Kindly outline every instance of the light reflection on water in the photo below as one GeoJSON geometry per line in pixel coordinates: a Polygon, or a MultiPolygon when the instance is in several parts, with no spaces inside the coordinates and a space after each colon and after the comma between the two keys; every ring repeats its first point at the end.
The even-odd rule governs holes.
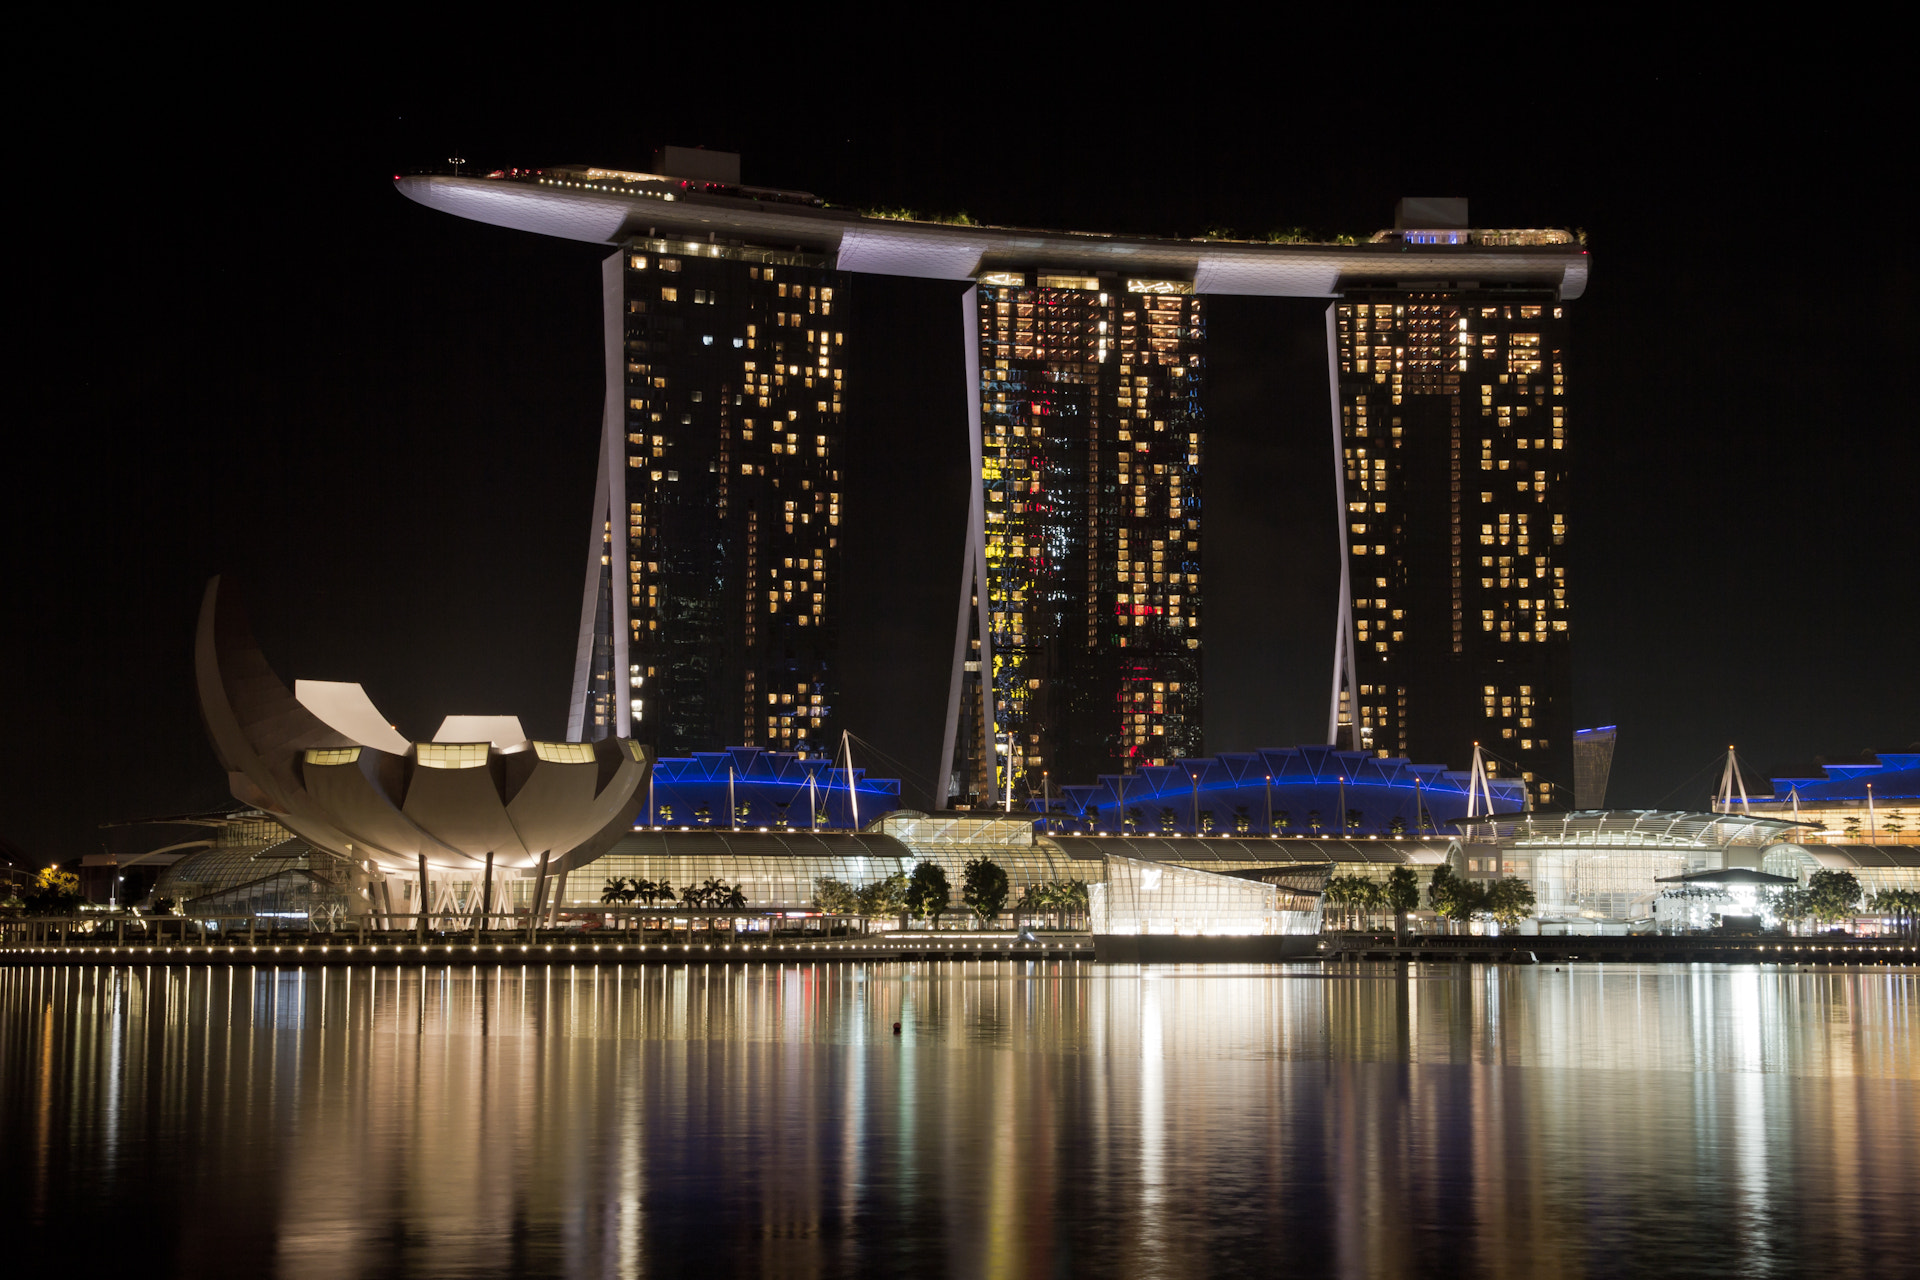
{"type": "Polygon", "coordinates": [[[897,965],[346,969],[17,969],[0,971],[0,1162],[14,1219],[36,1236],[126,1250],[143,1274],[405,1275],[762,1273],[1153,1274],[1304,1270],[1348,1274],[1782,1274],[1904,1271],[1920,1242],[1910,1196],[1920,1165],[1915,971],[1626,966],[1552,968],[1128,968],[1006,962],[897,965]]]}

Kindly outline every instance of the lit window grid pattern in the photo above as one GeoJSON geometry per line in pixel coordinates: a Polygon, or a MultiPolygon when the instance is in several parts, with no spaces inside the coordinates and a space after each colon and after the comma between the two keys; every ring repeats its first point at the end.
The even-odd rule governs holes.
{"type": "MultiPolygon", "coordinates": [[[[1349,548],[1362,744],[1382,754],[1408,751],[1408,688],[1392,665],[1416,627],[1447,631],[1446,647],[1457,655],[1488,643],[1568,645],[1571,631],[1563,548],[1567,535],[1564,451],[1567,443],[1563,309],[1550,302],[1484,302],[1438,292],[1341,304],[1336,311],[1349,548]],[[1406,528],[1405,485],[1430,483],[1429,477],[1408,475],[1400,464],[1405,415],[1396,412],[1410,396],[1446,395],[1450,406],[1448,524],[1451,618],[1419,618],[1407,609],[1399,567],[1406,528]],[[1462,387],[1473,389],[1478,404],[1468,407],[1462,387]]],[[[1545,708],[1550,692],[1544,681],[1521,676],[1482,688],[1489,720],[1483,736],[1502,754],[1516,757],[1542,804],[1553,800],[1552,784],[1525,767],[1570,734],[1564,707],[1545,708]]],[[[1434,633],[1420,647],[1431,653],[1440,640],[1434,633]]]]}
{"type": "Polygon", "coordinates": [[[732,742],[819,753],[834,739],[831,653],[839,577],[837,537],[842,498],[837,460],[845,395],[845,278],[800,255],[636,239],[626,246],[628,512],[631,681],[637,733],[675,750],[732,742]],[[713,727],[669,741],[646,718],[669,681],[679,682],[674,702],[701,704],[685,721],[713,727]],[[739,652],[737,688],[713,688],[717,653],[739,652]],[[717,543],[735,563],[707,564],[717,543]],[[691,523],[679,509],[691,504],[706,508],[691,523]]]}
{"type": "Polygon", "coordinates": [[[1004,767],[1011,770],[1016,793],[1041,794],[1044,772],[1058,772],[1063,737],[1103,736],[1108,761],[1151,764],[1198,753],[1199,739],[1200,487],[1204,323],[1199,299],[1176,294],[1102,291],[1096,278],[1068,284],[1043,278],[1039,288],[987,285],[981,291],[983,476],[996,721],[1008,737],[1004,767]],[[1048,644],[1083,644],[1088,651],[1115,654],[1112,688],[1086,690],[1074,700],[1046,664],[1048,644]],[[1071,702],[1114,707],[1106,725],[1066,727],[1071,702]]]}
{"type": "Polygon", "coordinates": [[[1092,932],[1101,935],[1249,936],[1318,934],[1321,914],[1317,899],[1312,911],[1284,910],[1280,904],[1299,900],[1270,884],[1111,855],[1106,861],[1105,881],[1092,887],[1089,895],[1092,932]]]}

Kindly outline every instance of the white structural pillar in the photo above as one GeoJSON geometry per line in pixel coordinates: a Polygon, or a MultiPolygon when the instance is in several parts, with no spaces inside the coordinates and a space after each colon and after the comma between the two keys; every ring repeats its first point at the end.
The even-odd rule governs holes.
{"type": "Polygon", "coordinates": [[[851,755],[850,734],[843,730],[843,747],[845,754],[845,767],[850,819],[850,830],[857,832],[860,828],[854,770],[851,755]]]}
{"type": "Polygon", "coordinates": [[[1734,747],[1729,745],[1719,791],[1713,807],[1716,812],[1733,813],[1736,799],[1742,813],[1750,814],[1750,807],[1743,777],[1739,768],[1734,747]]]}
{"type": "Polygon", "coordinates": [[[578,742],[609,736],[632,737],[632,688],[629,676],[628,531],[625,455],[624,256],[618,251],[603,261],[603,332],[605,379],[602,432],[571,704],[569,709],[568,740],[578,742]],[[610,701],[607,726],[592,725],[590,713],[596,639],[604,633],[609,641],[610,701]]]}
{"type": "Polygon", "coordinates": [[[1328,306],[1325,315],[1329,384],[1340,572],[1328,726],[1326,742],[1337,746],[1342,692],[1346,695],[1350,728],[1348,748],[1361,749],[1360,712],[1355,671],[1351,570],[1344,450],[1338,371],[1338,350],[1335,303],[1328,306]]]}
{"type": "Polygon", "coordinates": [[[1470,818],[1486,816],[1492,816],[1490,785],[1481,746],[1476,741],[1470,776],[1468,808],[1466,816],[1470,818]]]}
{"type": "Polygon", "coordinates": [[[416,907],[417,940],[419,944],[425,945],[427,933],[427,917],[430,907],[428,895],[429,887],[428,865],[424,854],[418,855],[419,897],[416,907]]]}
{"type": "MultiPolygon", "coordinates": [[[[970,285],[961,296],[969,462],[969,498],[966,537],[957,610],[948,709],[937,788],[946,788],[952,776],[955,746],[959,731],[965,668],[968,657],[968,602],[975,601],[975,625],[980,637],[979,669],[982,703],[982,722],[976,729],[991,770],[997,758],[996,700],[994,696],[989,591],[985,550],[981,385],[977,287],[970,285]]],[[[943,805],[947,797],[935,796],[934,804],[943,805]]]]}

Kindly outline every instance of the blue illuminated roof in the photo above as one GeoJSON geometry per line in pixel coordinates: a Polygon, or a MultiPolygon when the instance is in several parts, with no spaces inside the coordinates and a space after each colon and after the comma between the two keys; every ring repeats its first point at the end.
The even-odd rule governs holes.
{"type": "Polygon", "coordinates": [[[1920,800],[1920,753],[1880,753],[1874,763],[1850,763],[1824,765],[1825,778],[1773,778],[1774,799],[1784,802],[1795,792],[1802,803],[1817,801],[1866,801],[1869,785],[1875,801],[1920,800]]]}
{"type": "MultiPolygon", "coordinates": [[[[1166,765],[1143,767],[1133,774],[1104,776],[1096,783],[1060,787],[1048,807],[1039,797],[1026,802],[1031,811],[1049,810],[1049,829],[1104,831],[1157,828],[1168,833],[1235,830],[1265,834],[1297,834],[1321,830],[1375,833],[1445,829],[1467,814],[1470,776],[1444,767],[1320,744],[1179,760],[1166,765]]],[[[1515,777],[1489,779],[1492,807],[1499,813],[1519,813],[1527,803],[1523,781],[1515,777]]]]}

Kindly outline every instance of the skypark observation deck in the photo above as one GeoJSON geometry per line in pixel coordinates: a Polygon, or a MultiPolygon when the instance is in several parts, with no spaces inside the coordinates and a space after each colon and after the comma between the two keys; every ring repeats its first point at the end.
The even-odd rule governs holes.
{"type": "Polygon", "coordinates": [[[614,246],[639,238],[686,238],[686,254],[729,243],[781,247],[823,257],[834,270],[961,281],[1002,270],[1055,270],[1185,284],[1199,294],[1329,298],[1366,284],[1551,288],[1568,301],[1582,296],[1588,277],[1588,253],[1563,232],[1452,230],[1436,233],[1411,230],[1359,244],[1289,244],[1143,237],[887,219],[824,205],[808,194],[602,169],[570,167],[502,172],[489,178],[428,174],[396,177],[396,188],[411,200],[456,217],[558,238],[614,246]]]}

